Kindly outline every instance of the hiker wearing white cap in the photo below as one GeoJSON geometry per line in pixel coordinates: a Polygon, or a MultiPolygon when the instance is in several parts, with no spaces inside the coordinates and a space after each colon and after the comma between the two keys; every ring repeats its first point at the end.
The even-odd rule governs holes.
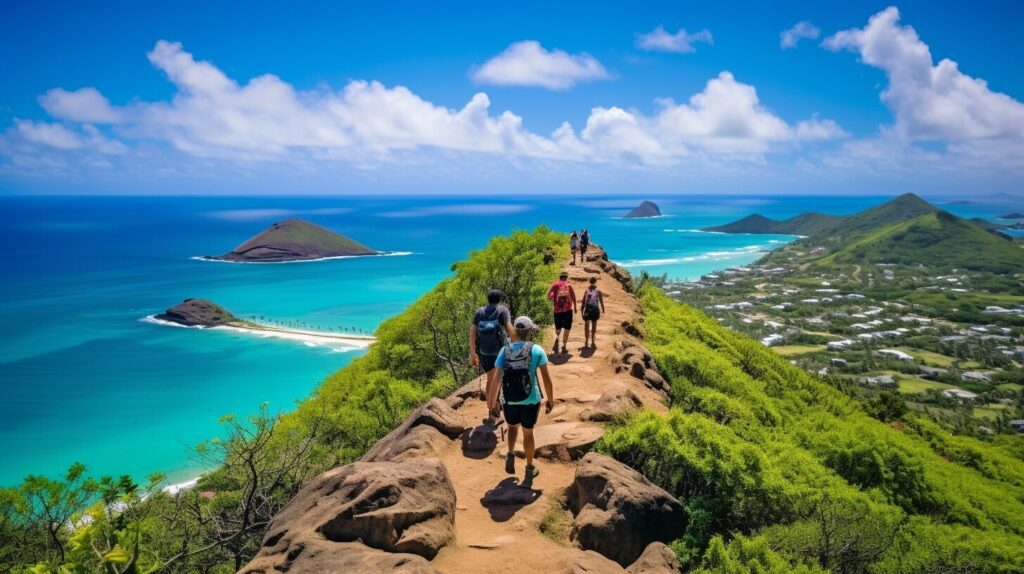
{"type": "Polygon", "coordinates": [[[509,474],[515,474],[515,449],[519,428],[523,427],[523,441],[526,460],[526,466],[523,484],[529,487],[539,472],[532,463],[535,449],[533,430],[538,418],[542,400],[545,400],[545,412],[550,413],[554,405],[553,386],[547,365],[548,361],[546,353],[539,345],[535,345],[532,340],[539,329],[528,316],[520,316],[513,323],[518,340],[505,345],[499,353],[496,363],[496,375],[487,388],[487,404],[490,413],[497,414],[499,385],[501,390],[501,408],[508,426],[508,447],[505,469],[509,474]],[[538,371],[545,387],[542,394],[538,380],[538,371]]]}
{"type": "Polygon", "coordinates": [[[469,358],[472,366],[480,368],[486,375],[488,385],[495,375],[495,363],[498,354],[510,337],[515,340],[509,309],[501,304],[504,294],[499,289],[491,289],[488,293],[488,305],[479,308],[476,312],[470,327],[469,338],[470,353],[469,358]]]}

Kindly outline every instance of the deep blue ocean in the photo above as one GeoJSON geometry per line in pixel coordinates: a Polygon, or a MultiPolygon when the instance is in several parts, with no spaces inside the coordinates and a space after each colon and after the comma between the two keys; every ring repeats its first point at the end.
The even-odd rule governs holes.
{"type": "MultiPolygon", "coordinates": [[[[222,331],[173,328],[141,320],[193,296],[213,300],[237,315],[289,323],[308,329],[342,328],[372,331],[382,319],[399,312],[450,272],[450,265],[495,235],[545,224],[562,231],[589,228],[594,242],[607,248],[611,258],[633,270],[684,279],[751,261],[792,237],[700,233],[696,228],[724,223],[755,212],[782,219],[809,210],[845,215],[877,204],[886,198],[786,197],[655,197],[665,216],[640,220],[620,217],[640,201],[632,198],[352,198],[232,198],[0,197],[0,417],[0,485],[12,485],[28,474],[60,475],[73,461],[84,462],[93,474],[130,474],[139,478],[159,470],[175,481],[195,476],[200,470],[191,455],[194,445],[217,434],[220,415],[252,413],[265,401],[273,411],[289,410],[325,377],[358,356],[360,350],[337,345],[324,346],[222,331]],[[379,249],[410,254],[286,264],[234,264],[200,261],[192,257],[226,252],[271,223],[291,217],[305,218],[379,249]]],[[[942,206],[961,215],[995,216],[1000,208],[974,205],[942,206]]]]}

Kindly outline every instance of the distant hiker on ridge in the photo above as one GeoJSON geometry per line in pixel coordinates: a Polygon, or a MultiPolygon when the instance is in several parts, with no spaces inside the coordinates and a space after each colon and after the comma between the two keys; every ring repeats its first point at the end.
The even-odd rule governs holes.
{"type": "Polygon", "coordinates": [[[554,324],[556,333],[553,353],[559,353],[559,337],[562,336],[562,351],[567,353],[567,344],[573,321],[573,314],[577,307],[577,301],[575,293],[568,280],[569,274],[563,270],[560,275],[560,279],[551,285],[546,297],[553,303],[554,324]]]}
{"type": "Polygon", "coordinates": [[[514,338],[509,309],[500,304],[504,296],[503,292],[497,289],[493,289],[488,292],[488,304],[477,309],[471,325],[469,334],[470,356],[470,362],[473,367],[478,367],[486,374],[489,385],[494,376],[496,358],[510,336],[514,338]]]}
{"type": "Polygon", "coordinates": [[[523,429],[523,442],[526,460],[526,467],[522,484],[531,488],[533,479],[540,473],[533,464],[535,446],[533,429],[538,419],[542,399],[546,399],[545,412],[550,414],[554,405],[553,386],[547,365],[549,360],[543,349],[533,343],[532,338],[540,330],[528,316],[522,316],[515,319],[514,326],[518,341],[507,344],[501,349],[496,362],[497,374],[488,385],[486,397],[489,412],[493,414],[498,410],[498,389],[500,380],[502,408],[508,427],[508,451],[506,455],[505,471],[510,474],[515,474],[515,449],[520,425],[523,429]],[[538,381],[538,370],[543,379],[544,389],[542,394],[538,381]]]}
{"type": "Polygon", "coordinates": [[[579,236],[575,230],[573,230],[569,238],[570,248],[573,258],[572,265],[576,265],[577,253],[579,249],[580,241],[579,236]]]}
{"type": "Polygon", "coordinates": [[[596,332],[597,322],[605,308],[601,291],[597,289],[597,278],[592,276],[589,280],[590,284],[582,299],[582,316],[584,321],[585,331],[585,342],[584,347],[590,346],[592,348],[596,349],[596,332]]]}
{"type": "Polygon", "coordinates": [[[583,229],[580,238],[580,259],[581,263],[585,263],[586,261],[585,257],[590,243],[590,238],[589,233],[587,229],[583,229]]]}

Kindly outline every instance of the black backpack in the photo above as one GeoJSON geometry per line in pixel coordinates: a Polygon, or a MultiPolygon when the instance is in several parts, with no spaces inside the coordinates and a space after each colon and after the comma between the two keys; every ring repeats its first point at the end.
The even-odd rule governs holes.
{"type": "Polygon", "coordinates": [[[504,364],[502,382],[502,392],[505,402],[517,402],[527,399],[532,392],[532,378],[531,374],[533,342],[525,342],[520,348],[513,350],[510,345],[505,347],[504,364]]]}

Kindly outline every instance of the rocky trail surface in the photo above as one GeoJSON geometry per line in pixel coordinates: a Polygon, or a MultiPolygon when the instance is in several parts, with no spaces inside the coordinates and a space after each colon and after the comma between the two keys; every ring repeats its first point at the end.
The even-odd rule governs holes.
{"type": "Polygon", "coordinates": [[[556,403],[550,415],[542,412],[535,431],[539,474],[530,488],[521,484],[524,467],[521,437],[515,475],[504,472],[506,425],[488,421],[483,392],[483,376],[442,399],[432,399],[371,449],[360,461],[327,471],[304,486],[272,523],[258,555],[242,572],[256,574],[283,572],[534,573],[663,573],[680,571],[672,553],[663,543],[677,538],[685,521],[680,503],[631,468],[590,450],[612,417],[638,407],[664,412],[668,388],[644,347],[637,326],[640,306],[628,289],[632,279],[595,246],[583,264],[565,266],[580,299],[591,277],[596,277],[607,307],[598,324],[597,349],[583,349],[583,321],[577,316],[569,341],[569,352],[552,354],[553,327],[545,334],[556,403]]]}

